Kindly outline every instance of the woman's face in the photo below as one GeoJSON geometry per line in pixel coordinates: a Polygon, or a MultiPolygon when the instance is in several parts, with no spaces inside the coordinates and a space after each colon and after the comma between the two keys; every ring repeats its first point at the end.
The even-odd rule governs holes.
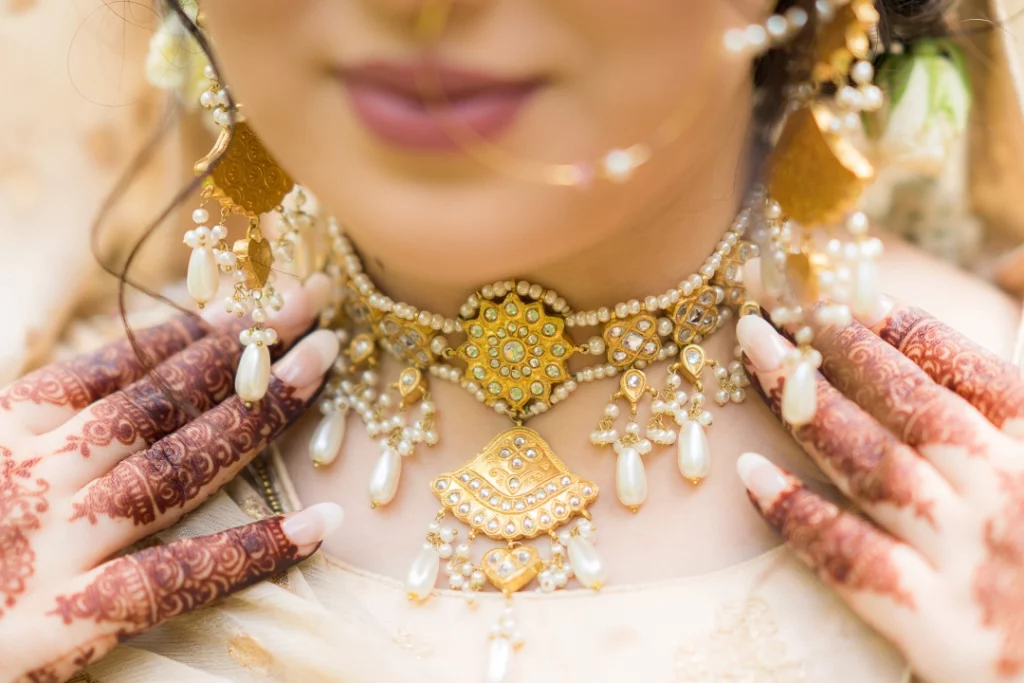
{"type": "Polygon", "coordinates": [[[724,31],[762,17],[769,3],[764,0],[279,0],[208,0],[200,3],[227,82],[247,118],[280,162],[344,223],[366,257],[383,268],[455,281],[481,282],[536,271],[579,254],[630,229],[633,221],[647,220],[724,155],[738,156],[750,114],[749,61],[726,53],[721,44],[724,31]],[[653,141],[670,120],[679,122],[681,131],[624,185],[600,181],[588,189],[554,187],[538,181],[548,164],[600,159],[610,150],[653,141]],[[449,11],[442,27],[429,28],[430,6],[449,11]]]}

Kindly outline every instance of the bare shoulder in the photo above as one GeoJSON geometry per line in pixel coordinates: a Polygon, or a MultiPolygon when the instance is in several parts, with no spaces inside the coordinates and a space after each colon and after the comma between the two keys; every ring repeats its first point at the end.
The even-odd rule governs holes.
{"type": "Polygon", "coordinates": [[[991,283],[938,259],[891,235],[881,235],[886,247],[882,263],[882,277],[883,291],[897,299],[924,309],[978,343],[1005,358],[1010,358],[1017,334],[1021,316],[1021,301],[1001,290],[991,283]]]}

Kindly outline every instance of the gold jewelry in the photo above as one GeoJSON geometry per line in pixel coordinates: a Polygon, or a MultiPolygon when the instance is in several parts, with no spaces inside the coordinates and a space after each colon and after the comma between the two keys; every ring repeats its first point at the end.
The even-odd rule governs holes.
{"type": "Polygon", "coordinates": [[[205,175],[199,207],[191,214],[196,227],[185,233],[184,243],[192,249],[187,278],[188,291],[201,308],[217,296],[221,272],[234,274],[234,289],[225,302],[226,309],[240,317],[250,315],[253,325],[239,334],[245,348],[236,374],[235,391],[249,405],[263,398],[269,385],[270,371],[269,346],[277,342],[277,331],[265,326],[267,309],[279,310],[283,301],[274,286],[275,269],[292,260],[296,250],[306,246],[306,233],[312,219],[306,208],[306,195],[271,156],[231,102],[212,67],[207,66],[204,72],[210,86],[198,99],[203,108],[210,111],[213,122],[220,127],[219,137],[210,153],[195,164],[196,175],[205,175]],[[264,232],[261,216],[271,212],[277,212],[284,233],[272,242],[264,232]],[[229,246],[227,221],[234,214],[247,220],[246,236],[229,246]],[[220,219],[211,228],[211,215],[206,206],[211,200],[220,203],[220,219]]]}
{"type": "Polygon", "coordinates": [[[871,61],[871,39],[880,18],[872,0],[818,0],[814,57],[809,70],[809,82],[794,89],[790,110],[768,164],[768,198],[764,213],[767,226],[761,269],[764,290],[782,303],[771,313],[775,324],[791,326],[799,348],[789,354],[781,407],[783,418],[794,427],[810,422],[817,406],[815,370],[821,363],[820,354],[809,345],[813,337],[812,322],[822,325],[849,323],[853,312],[869,315],[876,310],[880,296],[876,262],[882,251],[881,241],[867,236],[868,218],[856,208],[862,194],[874,177],[874,167],[855,145],[863,134],[862,113],[878,110],[883,104],[883,91],[873,84],[874,70],[871,61]]]}

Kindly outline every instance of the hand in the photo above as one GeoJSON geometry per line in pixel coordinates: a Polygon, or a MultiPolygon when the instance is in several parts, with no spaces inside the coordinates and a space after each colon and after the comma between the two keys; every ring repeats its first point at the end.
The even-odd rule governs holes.
{"type": "MultiPolygon", "coordinates": [[[[158,368],[147,374],[127,341],[112,343],[97,352],[33,372],[0,392],[0,681],[62,681],[107,652],[124,638],[276,574],[314,552],[325,534],[340,522],[341,509],[332,504],[319,505],[287,517],[275,517],[205,537],[182,540],[123,555],[124,548],[171,525],[232,479],[268,442],[280,434],[311,401],[339,350],[334,332],[323,330],[308,335],[274,365],[268,396],[248,410],[232,392],[234,370],[242,350],[237,338],[240,324],[223,320],[207,326],[184,316],[136,335],[139,343],[158,368]],[[162,387],[170,387],[180,403],[173,402],[162,387]]],[[[328,284],[313,277],[304,288],[293,288],[275,326],[286,344],[310,327],[328,284]]]]}
{"type": "MultiPolygon", "coordinates": [[[[921,311],[888,302],[886,313],[864,322],[819,331],[813,343],[824,359],[817,381],[817,411],[809,425],[789,429],[799,444],[862,514],[846,511],[827,501],[759,455],[743,454],[737,466],[757,510],[782,534],[790,548],[860,615],[901,650],[916,673],[932,683],[1024,681],[1024,442],[1018,440],[1024,415],[1024,380],[1020,372],[921,311]]],[[[769,323],[755,316],[741,319],[738,332],[748,366],[769,406],[779,416],[784,357],[793,347],[769,323]]]]}

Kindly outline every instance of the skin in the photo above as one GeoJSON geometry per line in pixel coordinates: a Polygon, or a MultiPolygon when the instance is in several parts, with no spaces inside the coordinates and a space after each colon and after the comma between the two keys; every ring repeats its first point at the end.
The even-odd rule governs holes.
{"type": "MultiPolygon", "coordinates": [[[[279,160],[346,224],[378,286],[395,298],[450,315],[483,282],[515,275],[553,287],[582,309],[662,291],[699,266],[733,216],[749,171],[750,64],[720,51],[722,31],[762,16],[769,4],[761,1],[462,0],[436,50],[444,59],[504,75],[548,75],[552,82],[500,144],[518,158],[570,162],[644,139],[652,127],[680,109],[687,113],[683,135],[626,185],[569,191],[517,180],[467,154],[439,156],[385,148],[357,124],[327,68],[340,60],[410,56],[424,49],[409,27],[421,4],[415,0],[296,1],[220,0],[202,5],[225,77],[253,126],[279,160]]],[[[743,500],[748,496],[730,467],[739,452],[758,447],[810,482],[776,473],[776,487],[749,487],[758,510],[831,587],[900,648],[930,681],[1012,681],[1024,660],[1017,620],[1024,590],[1020,479],[1012,468],[1018,445],[985,419],[991,410],[948,434],[949,407],[925,421],[926,431],[906,427],[931,408],[904,404],[919,394],[972,404],[971,374],[942,364],[908,361],[939,338],[953,356],[968,352],[995,379],[1013,375],[950,328],[926,322],[836,334],[836,359],[860,344],[857,364],[838,366],[827,351],[819,421],[789,436],[757,400],[716,412],[710,435],[716,471],[699,489],[683,488],[670,456],[647,459],[651,500],[635,515],[605,494],[592,509],[601,526],[600,548],[617,583],[702,573],[750,558],[779,542],[743,500]],[[871,520],[844,512],[843,494],[858,504],[871,520]],[[884,391],[889,376],[906,378],[897,396],[884,391]],[[884,420],[900,418],[905,427],[886,437],[884,420]],[[969,570],[939,574],[956,556],[969,570]],[[923,330],[933,330],[926,343],[907,343],[923,330]],[[973,647],[948,648],[952,637],[973,647]],[[896,375],[878,376],[877,362],[896,375]]],[[[107,561],[116,552],[179,519],[227,481],[313,397],[326,366],[307,345],[328,331],[305,338],[277,367],[283,383],[289,356],[305,368],[302,382],[272,392],[257,417],[244,412],[230,393],[218,336],[233,337],[227,320],[191,331],[185,323],[147,333],[146,354],[163,365],[155,375],[188,397],[196,412],[178,412],[159,397],[125,343],[23,379],[0,395],[0,658],[19,681],[60,680],[103,655],[122,638],[276,572],[313,552],[321,539],[286,540],[280,519],[107,561]]],[[[281,443],[302,502],[345,502],[352,524],[325,539],[328,551],[369,570],[400,577],[438,505],[426,485],[440,471],[453,470],[508,423],[456,387],[434,381],[430,392],[439,407],[440,446],[405,463],[399,499],[383,510],[370,512],[364,488],[376,446],[352,419],[343,454],[333,467],[313,471],[305,454],[316,411],[308,411],[281,443]]],[[[884,286],[998,347],[1015,324],[1013,306],[984,286],[896,246],[884,286]]],[[[531,421],[571,469],[614,491],[611,458],[584,443],[614,387],[594,382],[553,412],[531,421]]],[[[308,328],[317,307],[309,282],[276,326],[287,341],[308,328]]],[[[705,345],[711,357],[726,361],[736,340],[727,328],[705,345]]],[[[770,405],[778,402],[779,376],[755,371],[770,405]]],[[[400,366],[387,358],[380,372],[394,379],[400,366]]],[[[999,398],[1019,395],[1014,383],[999,398]]]]}

